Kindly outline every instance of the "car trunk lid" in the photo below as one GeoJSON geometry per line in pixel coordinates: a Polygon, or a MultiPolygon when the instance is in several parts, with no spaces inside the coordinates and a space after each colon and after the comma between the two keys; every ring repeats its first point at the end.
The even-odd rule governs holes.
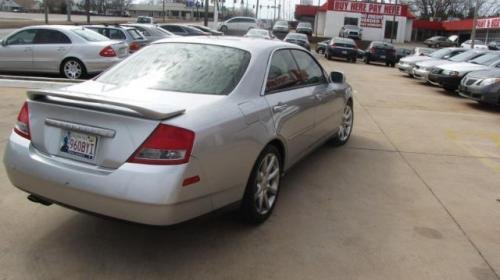
{"type": "Polygon", "coordinates": [[[141,96],[141,100],[129,98],[125,96],[121,97],[115,92],[106,94],[97,93],[93,94],[83,92],[64,90],[41,90],[28,92],[28,104],[30,115],[30,129],[33,147],[41,153],[56,158],[63,158],[67,160],[82,162],[105,168],[115,169],[124,163],[148,137],[161,121],[183,114],[186,109],[148,99],[147,95],[141,96]]]}

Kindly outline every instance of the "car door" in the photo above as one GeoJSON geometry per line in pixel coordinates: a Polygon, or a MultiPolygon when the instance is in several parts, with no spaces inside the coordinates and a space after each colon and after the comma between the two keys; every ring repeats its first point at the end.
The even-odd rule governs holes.
{"type": "Polygon", "coordinates": [[[299,159],[304,152],[314,141],[312,134],[314,129],[315,115],[315,110],[318,103],[310,87],[304,87],[301,79],[301,75],[296,63],[289,49],[283,49],[273,52],[267,75],[265,94],[265,98],[272,112],[276,133],[282,137],[286,142],[290,164],[299,159]]]}
{"type": "Polygon", "coordinates": [[[71,49],[71,40],[63,33],[57,30],[47,29],[39,29],[35,38],[33,48],[33,67],[36,71],[45,72],[59,72],[60,65],[62,61],[66,56],[66,55],[71,49]]]}
{"type": "Polygon", "coordinates": [[[312,141],[318,141],[334,132],[341,124],[342,113],[344,102],[343,94],[332,84],[331,85],[323,69],[317,62],[308,52],[300,50],[291,50],[292,54],[299,68],[304,85],[304,89],[310,91],[318,103],[315,110],[315,126],[312,135],[314,139],[312,141]]]}
{"type": "Polygon", "coordinates": [[[17,32],[3,41],[0,47],[0,70],[7,71],[31,71],[33,64],[33,43],[38,29],[28,29],[17,32]]]}

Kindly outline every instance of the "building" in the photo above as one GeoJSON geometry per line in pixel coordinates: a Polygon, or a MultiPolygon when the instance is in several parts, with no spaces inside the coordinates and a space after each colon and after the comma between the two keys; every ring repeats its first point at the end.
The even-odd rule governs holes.
{"type": "Polygon", "coordinates": [[[0,0],[0,11],[22,11],[23,9],[23,7],[13,0],[0,0]]]}
{"type": "MultiPolygon", "coordinates": [[[[413,34],[412,39],[416,41],[422,41],[432,36],[439,35],[447,36],[454,35],[458,35],[460,42],[470,39],[473,23],[473,19],[466,19],[462,20],[435,21],[419,20],[415,20],[413,23],[413,34]]],[[[489,18],[479,18],[476,25],[476,38],[485,42],[500,41],[500,17],[493,17],[489,18]]]]}
{"type": "Polygon", "coordinates": [[[303,20],[310,21],[315,26],[315,32],[318,36],[329,37],[337,37],[342,26],[347,25],[355,25],[360,26],[363,30],[362,40],[373,41],[390,41],[392,36],[395,42],[401,43],[411,40],[414,16],[411,13],[407,5],[399,5],[367,2],[336,0],[327,0],[327,2],[320,6],[302,5],[297,5],[295,17],[299,20],[303,20]]]}
{"type": "MultiPolygon", "coordinates": [[[[188,20],[200,17],[204,17],[204,7],[193,5],[189,6],[183,3],[167,2],[165,4],[165,16],[168,18],[175,18],[188,19],[188,20]]],[[[163,6],[162,4],[151,5],[141,4],[131,4],[128,9],[130,16],[134,17],[141,16],[149,16],[158,18],[162,18],[164,13],[163,6]]],[[[209,6],[209,13],[208,15],[211,19],[213,16],[213,6],[209,6]]]]}

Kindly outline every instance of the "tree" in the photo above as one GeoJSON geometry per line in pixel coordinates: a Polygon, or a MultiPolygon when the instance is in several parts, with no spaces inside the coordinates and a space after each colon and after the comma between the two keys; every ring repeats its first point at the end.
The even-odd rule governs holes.
{"type": "MultiPolygon", "coordinates": [[[[413,10],[420,18],[425,19],[433,18],[437,20],[445,20],[451,18],[471,18],[473,17],[476,0],[408,0],[407,2],[413,10]]],[[[479,0],[478,11],[479,17],[491,16],[500,13],[500,1],[496,0],[479,0]]]]}

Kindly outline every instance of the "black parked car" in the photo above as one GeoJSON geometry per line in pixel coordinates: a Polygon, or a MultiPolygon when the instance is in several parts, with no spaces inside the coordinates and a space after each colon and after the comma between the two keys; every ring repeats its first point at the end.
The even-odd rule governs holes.
{"type": "Polygon", "coordinates": [[[176,35],[181,36],[205,36],[210,35],[210,33],[202,31],[196,28],[190,26],[177,24],[161,24],[160,27],[176,35]]]}
{"type": "Polygon", "coordinates": [[[357,61],[358,49],[353,39],[336,37],[331,40],[327,48],[325,53],[325,57],[329,60],[333,57],[346,58],[348,61],[355,62],[357,61]]]}
{"type": "Polygon", "coordinates": [[[224,35],[224,33],[207,27],[205,26],[193,24],[189,24],[188,26],[195,28],[199,30],[211,34],[209,35],[220,36],[224,35]]]}
{"type": "Polygon", "coordinates": [[[396,62],[399,62],[400,59],[407,56],[412,54],[412,50],[404,48],[397,48],[396,51],[396,62]]]}
{"type": "Polygon", "coordinates": [[[493,69],[478,71],[469,73],[463,78],[459,87],[459,94],[464,97],[474,100],[480,103],[495,105],[500,105],[500,68],[493,68],[493,69]]]}
{"type": "Polygon", "coordinates": [[[324,54],[326,50],[326,49],[329,44],[331,40],[332,39],[328,39],[317,43],[316,45],[316,49],[315,49],[318,54],[324,54]]]}
{"type": "Polygon", "coordinates": [[[310,46],[307,35],[300,33],[288,33],[284,40],[286,42],[292,43],[303,47],[308,50],[310,50],[310,46]]]}
{"type": "Polygon", "coordinates": [[[377,41],[372,41],[365,52],[365,60],[366,64],[370,64],[372,62],[382,62],[389,66],[394,67],[396,63],[396,51],[395,47],[391,44],[383,42],[377,41]]]}

